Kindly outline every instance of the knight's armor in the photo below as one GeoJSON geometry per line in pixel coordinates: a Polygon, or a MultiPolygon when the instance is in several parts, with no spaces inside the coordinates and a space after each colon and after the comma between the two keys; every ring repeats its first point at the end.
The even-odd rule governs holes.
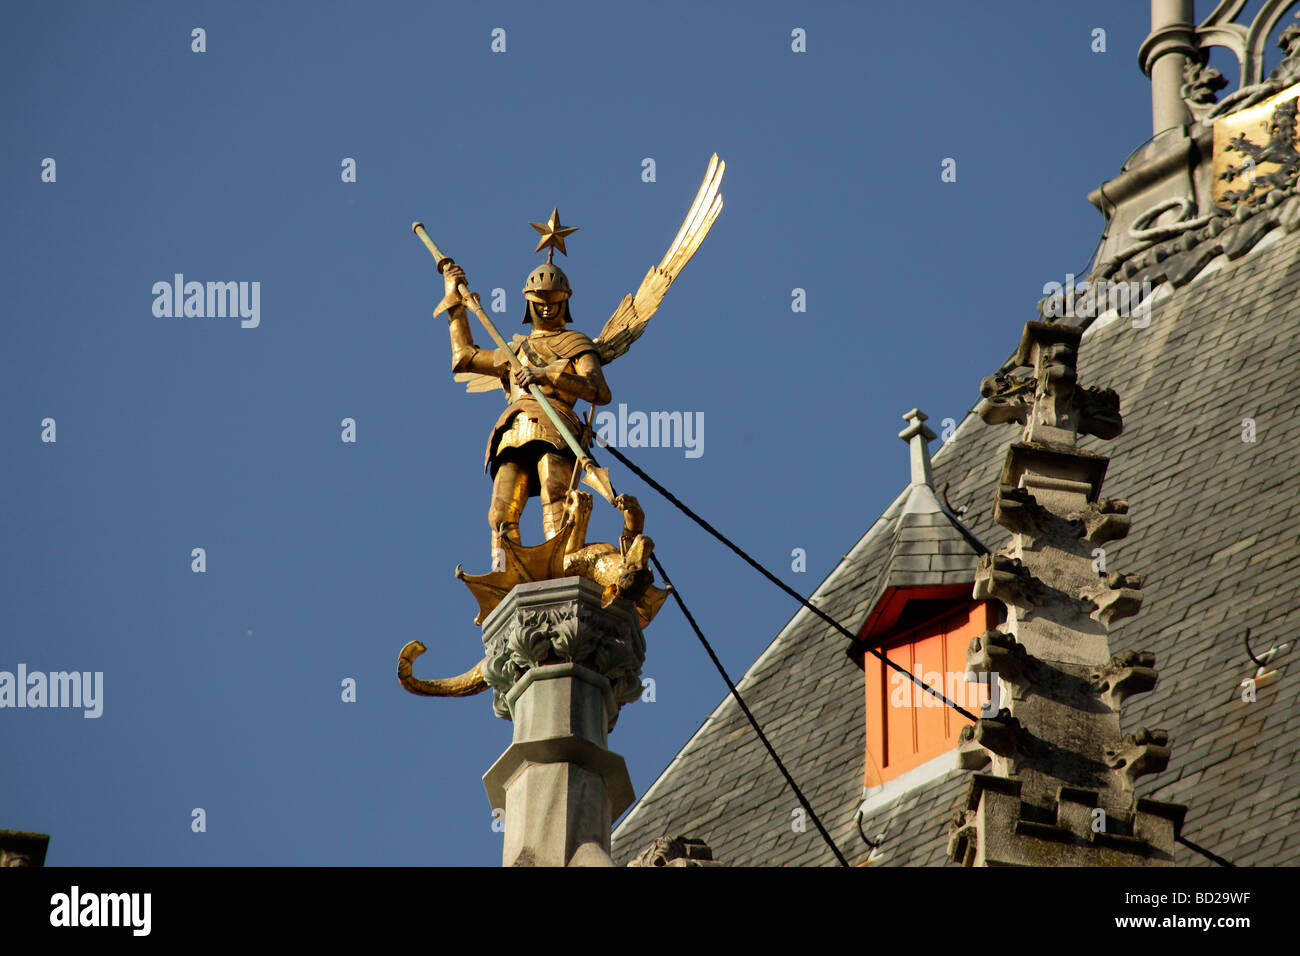
{"type": "MultiPolygon", "coordinates": [[[[551,446],[543,451],[554,451],[573,457],[564,439],[529,392],[518,387],[511,375],[507,359],[501,354],[496,362],[502,369],[501,378],[509,403],[493,427],[485,452],[485,472],[494,478],[502,454],[513,448],[522,449],[531,442],[539,441],[551,446]]],[[[595,346],[585,334],[574,329],[548,333],[538,330],[528,337],[517,336],[510,346],[523,364],[541,368],[565,359],[564,372],[574,374],[576,361],[583,354],[596,351],[595,346]]],[[[576,438],[582,435],[583,425],[573,408],[574,398],[550,385],[539,383],[540,389],[576,438]]]]}

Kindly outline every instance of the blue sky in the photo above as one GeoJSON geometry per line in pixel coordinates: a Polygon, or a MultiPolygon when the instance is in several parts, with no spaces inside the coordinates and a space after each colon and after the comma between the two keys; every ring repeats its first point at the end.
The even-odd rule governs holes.
{"type": "MultiPolygon", "coordinates": [[[[430,646],[416,673],[434,677],[467,670],[482,654],[473,601],[452,570],[486,571],[488,483],[480,459],[501,395],[468,395],[452,380],[439,277],[409,225],[419,218],[482,294],[506,289],[502,331],[516,333],[538,222],[557,205],[566,226],[576,326],[591,335],[665,252],[715,150],[727,161],[722,216],[641,340],[605,372],[617,406],[704,415],[704,449],[628,448],[627,454],[802,592],[810,593],[908,480],[901,414],[919,405],[937,429],[975,403],[979,381],[1009,354],[1045,285],[1085,266],[1104,223],[1084,197],[1150,135],[1149,86],[1136,65],[1149,14],[1144,3],[951,2],[926,5],[722,3],[432,5],[423,3],[6,4],[0,18],[3,129],[5,308],[0,359],[1,670],[103,672],[102,716],[66,709],[0,709],[0,827],[50,832],[49,865],[497,865],[501,848],[480,777],[509,743],[511,725],[492,716],[488,697],[434,701],[405,694],[394,679],[397,651],[412,638],[430,646]],[[260,320],[154,316],[152,286],[179,273],[194,281],[260,282],[260,320]],[[341,419],[357,421],[357,442],[341,442],[341,419]],[[807,53],[791,52],[792,29],[806,30],[807,53]],[[191,549],[206,549],[206,572],[191,572],[191,549]],[[941,182],[943,159],[956,159],[957,182],[941,182]],[[191,52],[193,28],[206,30],[206,53],[191,52]],[[807,312],[791,312],[793,288],[805,289],[807,312]],[[343,159],[356,160],[356,183],[340,181],[343,159]],[[1096,27],[1107,31],[1106,53],[1090,51],[1096,27]],[[791,571],[793,549],[806,549],[807,571],[791,571]],[[191,832],[193,809],[206,811],[206,833],[191,832]],[[356,680],[356,702],[341,701],[343,679],[356,680]],[[44,419],[55,419],[57,442],[41,441],[44,419]],[[491,52],[496,27],[506,30],[506,52],[491,52]],[[644,158],[655,159],[656,182],[642,181],[644,158]],[[42,182],[44,158],[55,159],[56,181],[42,182]]],[[[797,607],[617,466],[614,483],[641,499],[660,557],[735,678],[758,656],[797,607]]],[[[726,692],[681,616],[671,604],[646,632],[657,701],[628,706],[611,738],[642,794],[726,692]]],[[[607,507],[592,521],[596,539],[611,541],[618,523],[607,507]]],[[[536,499],[524,515],[525,535],[541,535],[536,499]]]]}

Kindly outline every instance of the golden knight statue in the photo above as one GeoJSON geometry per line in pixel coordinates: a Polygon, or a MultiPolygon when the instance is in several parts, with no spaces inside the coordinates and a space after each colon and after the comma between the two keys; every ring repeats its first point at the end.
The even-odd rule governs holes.
{"type": "MultiPolygon", "coordinates": [[[[493,484],[488,520],[491,531],[492,572],[480,576],[456,572],[478,600],[480,624],[516,583],[575,575],[585,576],[604,587],[606,605],[621,597],[633,602],[643,627],[651,621],[670,592],[654,586],[650,560],[654,542],[643,533],[644,516],[635,498],[614,494],[606,470],[597,467],[588,452],[592,442],[591,414],[612,399],[602,367],[625,353],[644,330],[670,286],[704,240],[721,209],[720,183],[726,165],[715,154],[682,226],[660,263],[650,268],[635,293],[626,295],[594,341],[570,325],[572,286],[554,259],[555,250],[567,256],[565,239],[578,229],[561,225],[557,208],[546,223],[529,223],[541,236],[535,251],[548,250],[547,261],[533,270],[524,282],[524,322],[532,330],[506,344],[468,286],[464,270],[442,254],[418,222],[412,227],[438,261],[446,292],[433,314],[447,312],[453,373],[473,393],[503,389],[508,400],[488,439],[483,465],[493,484]],[[579,475],[623,514],[623,529],[618,546],[585,542],[592,495],[575,489],[579,475]],[[521,543],[520,519],[529,498],[540,498],[545,542],[528,548],[521,543]],[[473,311],[497,344],[495,349],[480,348],[473,340],[467,311],[473,311]],[[582,400],[593,406],[584,423],[574,407],[582,400]]],[[[408,691],[429,696],[460,696],[483,688],[478,670],[443,681],[424,681],[411,676],[411,661],[424,651],[424,644],[410,642],[399,657],[399,675],[408,691]]]]}
{"type": "Polygon", "coordinates": [[[513,369],[503,350],[482,350],[475,345],[458,288],[465,278],[462,268],[453,265],[444,271],[446,294],[434,315],[448,309],[453,372],[470,379],[469,390],[503,388],[509,401],[494,426],[485,451],[484,469],[494,482],[488,519],[492,534],[492,570],[506,570],[503,538],[521,543],[519,521],[528,497],[541,497],[543,531],[548,541],[559,533],[577,459],[528,388],[537,384],[573,435],[582,435],[581,445],[588,449],[591,440],[573,407],[581,399],[595,406],[608,404],[611,395],[602,372],[602,361],[595,344],[583,332],[565,328],[572,320],[569,304],[572,292],[567,276],[552,260],[556,249],[567,255],[563,239],[577,229],[561,227],[556,209],[547,224],[531,224],[543,234],[536,251],[550,247],[547,262],[530,272],[524,284],[525,311],[522,323],[533,326],[528,337],[517,336],[511,347],[521,366],[513,369]]]}

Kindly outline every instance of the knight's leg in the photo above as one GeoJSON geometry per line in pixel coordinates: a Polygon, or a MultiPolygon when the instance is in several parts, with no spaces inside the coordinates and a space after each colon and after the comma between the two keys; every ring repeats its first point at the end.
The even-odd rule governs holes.
{"type": "Polygon", "coordinates": [[[504,553],[500,541],[501,536],[507,537],[516,543],[520,542],[519,520],[528,497],[528,470],[517,462],[507,461],[501,464],[494,477],[492,498],[488,518],[492,533],[492,566],[494,571],[505,570],[504,553]]]}
{"type": "Polygon", "coordinates": [[[558,532],[563,521],[567,493],[572,477],[575,463],[572,457],[557,453],[546,453],[538,461],[538,472],[543,514],[543,525],[545,536],[548,540],[558,532]]]}

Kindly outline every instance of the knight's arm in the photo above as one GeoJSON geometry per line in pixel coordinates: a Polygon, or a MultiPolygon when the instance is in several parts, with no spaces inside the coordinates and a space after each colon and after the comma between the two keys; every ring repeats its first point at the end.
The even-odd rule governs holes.
{"type": "Polygon", "coordinates": [[[599,356],[594,352],[585,352],[574,361],[575,373],[548,370],[546,381],[553,387],[578,399],[587,401],[594,405],[605,405],[611,401],[611,393],[604,379],[599,356]]]}
{"type": "Polygon", "coordinates": [[[484,350],[475,345],[470,328],[467,309],[461,302],[448,309],[448,322],[452,355],[452,369],[454,373],[471,372],[499,377],[508,370],[508,360],[500,361],[501,357],[497,350],[484,350]]]}

